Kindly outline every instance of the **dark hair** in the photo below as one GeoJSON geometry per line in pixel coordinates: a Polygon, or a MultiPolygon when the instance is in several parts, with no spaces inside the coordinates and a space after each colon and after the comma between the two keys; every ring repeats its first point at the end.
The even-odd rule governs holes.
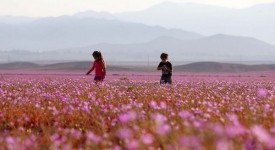
{"type": "Polygon", "coordinates": [[[93,57],[99,60],[102,60],[103,59],[102,55],[100,51],[94,51],[92,55],[93,55],[93,57]]]}
{"type": "Polygon", "coordinates": [[[161,59],[167,59],[168,58],[168,54],[166,53],[162,53],[160,56],[161,59]]]}
{"type": "Polygon", "coordinates": [[[106,69],[106,64],[104,60],[100,51],[94,51],[93,54],[92,54],[95,59],[98,60],[102,61],[106,69]]]}

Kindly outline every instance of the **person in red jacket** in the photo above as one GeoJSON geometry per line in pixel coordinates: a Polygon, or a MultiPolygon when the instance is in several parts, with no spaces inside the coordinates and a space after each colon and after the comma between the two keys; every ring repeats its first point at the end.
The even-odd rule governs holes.
{"type": "Polygon", "coordinates": [[[93,54],[92,54],[95,60],[92,67],[91,68],[86,74],[87,75],[88,75],[94,70],[95,70],[95,74],[94,81],[97,82],[101,82],[105,79],[106,71],[106,65],[104,60],[100,51],[94,51],[93,54]]]}

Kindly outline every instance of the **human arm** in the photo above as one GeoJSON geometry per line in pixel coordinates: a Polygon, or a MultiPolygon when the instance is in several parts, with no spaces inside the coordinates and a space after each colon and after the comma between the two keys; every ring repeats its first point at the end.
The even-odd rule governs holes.
{"type": "Polygon", "coordinates": [[[164,66],[163,64],[162,70],[168,72],[172,73],[172,64],[169,62],[167,62],[164,66]]]}
{"type": "Polygon", "coordinates": [[[91,69],[85,74],[88,75],[95,69],[95,63],[93,63],[93,65],[91,69]]]}
{"type": "Polygon", "coordinates": [[[104,62],[103,65],[103,69],[102,67],[103,74],[103,78],[105,78],[106,74],[106,66],[104,62]]]}
{"type": "Polygon", "coordinates": [[[172,68],[164,66],[165,67],[162,67],[164,71],[171,72],[172,72],[172,68]]]}
{"type": "Polygon", "coordinates": [[[157,70],[163,70],[163,65],[164,64],[160,63],[157,68],[157,70]]]}
{"type": "Polygon", "coordinates": [[[171,73],[172,73],[173,69],[172,70],[172,65],[169,61],[167,65],[165,65],[165,71],[167,71],[171,73]]]}
{"type": "Polygon", "coordinates": [[[165,68],[163,67],[157,67],[157,70],[163,70],[165,68]]]}

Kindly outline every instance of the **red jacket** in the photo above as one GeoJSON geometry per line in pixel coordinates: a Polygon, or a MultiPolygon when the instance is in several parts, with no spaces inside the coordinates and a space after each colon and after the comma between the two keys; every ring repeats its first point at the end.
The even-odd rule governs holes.
{"type": "Polygon", "coordinates": [[[92,67],[89,71],[88,73],[92,72],[95,68],[95,76],[98,77],[98,76],[105,77],[106,73],[105,66],[105,64],[103,60],[95,60],[92,67]]]}

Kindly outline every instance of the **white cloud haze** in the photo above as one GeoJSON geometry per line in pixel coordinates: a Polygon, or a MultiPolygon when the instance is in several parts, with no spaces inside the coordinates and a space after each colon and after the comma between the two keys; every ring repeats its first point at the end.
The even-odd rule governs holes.
{"type": "Polygon", "coordinates": [[[240,8],[249,7],[257,4],[268,3],[274,2],[274,0],[0,0],[0,16],[6,15],[25,16],[53,16],[68,15],[76,13],[82,11],[90,10],[101,11],[114,12],[112,13],[118,12],[133,11],[145,9],[151,6],[165,1],[182,2],[191,2],[211,5],[228,7],[235,8],[240,8]]]}

